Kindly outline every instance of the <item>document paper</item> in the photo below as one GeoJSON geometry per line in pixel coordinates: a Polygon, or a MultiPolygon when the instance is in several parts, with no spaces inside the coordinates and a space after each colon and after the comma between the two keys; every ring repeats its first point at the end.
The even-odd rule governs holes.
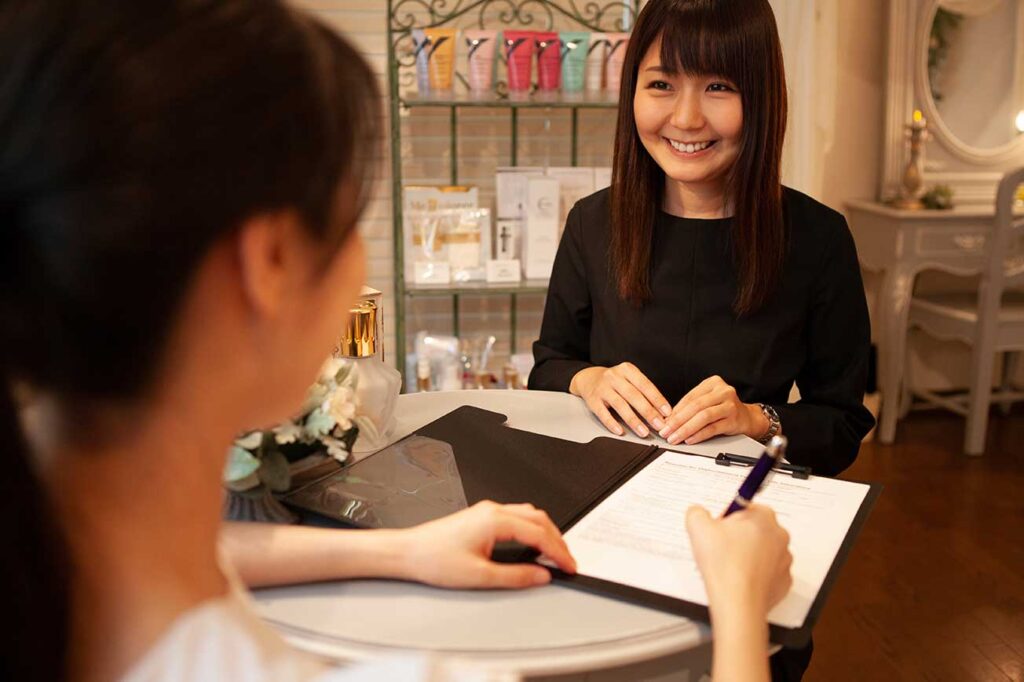
{"type": "MultiPolygon", "coordinates": [[[[718,465],[713,459],[666,451],[611,494],[564,535],[569,548],[577,561],[579,574],[627,585],[707,606],[707,595],[685,529],[685,512],[693,504],[704,506],[713,516],[720,516],[734,496],[750,468],[718,465]]],[[[769,622],[787,628],[801,628],[842,543],[869,489],[868,485],[826,478],[794,479],[788,473],[774,472],[755,498],[755,502],[773,508],[780,524],[790,533],[793,585],[786,597],[769,612],[769,622]]]]}

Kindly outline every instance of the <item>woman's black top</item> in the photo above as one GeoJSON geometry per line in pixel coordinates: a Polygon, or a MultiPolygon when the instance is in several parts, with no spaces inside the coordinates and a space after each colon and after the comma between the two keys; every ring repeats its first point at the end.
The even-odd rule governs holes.
{"type": "Polygon", "coordinates": [[[709,220],[678,218],[659,211],[654,228],[651,263],[651,300],[640,308],[619,299],[609,269],[610,215],[607,189],[580,200],[570,212],[555,260],[539,339],[534,345],[535,366],[529,378],[530,389],[567,391],[572,377],[583,368],[632,362],[655,384],[673,405],[703,379],[717,374],[736,389],[744,403],[767,403],[776,409],[789,442],[788,457],[794,463],[811,466],[817,475],[836,475],[855,460],[860,442],[875,422],[862,403],[867,381],[870,335],[868,312],[854,243],[843,216],[799,192],[785,188],[783,201],[789,246],[779,287],[765,306],[750,315],[738,316],[732,311],[738,283],[730,245],[730,218],[709,220]],[[794,381],[799,389],[800,402],[786,404],[794,381]]]}

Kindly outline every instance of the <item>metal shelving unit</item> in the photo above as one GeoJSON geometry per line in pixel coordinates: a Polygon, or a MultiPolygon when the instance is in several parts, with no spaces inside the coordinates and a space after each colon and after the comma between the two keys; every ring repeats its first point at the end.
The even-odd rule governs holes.
{"type": "Polygon", "coordinates": [[[510,96],[504,81],[496,81],[494,94],[480,95],[469,93],[463,76],[456,71],[456,80],[463,90],[447,97],[421,96],[415,91],[415,64],[411,34],[412,29],[442,27],[494,29],[519,28],[538,30],[588,30],[594,32],[628,32],[641,0],[610,0],[606,2],[567,0],[388,0],[388,60],[392,175],[393,255],[395,303],[392,317],[396,331],[396,359],[404,380],[407,341],[405,320],[407,300],[424,297],[451,297],[454,335],[460,335],[459,313],[460,297],[466,295],[500,295],[509,297],[510,351],[515,353],[518,296],[546,293],[548,281],[524,280],[517,284],[468,283],[439,285],[407,284],[405,280],[402,201],[401,111],[424,107],[448,109],[450,149],[449,184],[459,185],[458,158],[458,115],[461,108],[507,108],[509,113],[510,147],[510,166],[518,166],[519,112],[523,109],[565,110],[569,116],[571,133],[570,164],[576,167],[578,160],[579,111],[586,109],[617,109],[617,96],[586,93],[575,95],[534,92],[526,96],[510,96]]]}

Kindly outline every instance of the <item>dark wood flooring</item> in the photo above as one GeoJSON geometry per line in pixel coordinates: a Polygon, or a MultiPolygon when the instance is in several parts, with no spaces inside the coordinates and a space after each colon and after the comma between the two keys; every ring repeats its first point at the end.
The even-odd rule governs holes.
{"type": "Polygon", "coordinates": [[[1017,409],[1008,417],[993,412],[986,455],[972,459],[961,454],[964,420],[943,412],[917,412],[901,422],[895,445],[865,444],[855,465],[842,478],[881,482],[885,487],[815,629],[815,651],[805,681],[886,680],[1024,681],[1024,410],[1017,409]]]}

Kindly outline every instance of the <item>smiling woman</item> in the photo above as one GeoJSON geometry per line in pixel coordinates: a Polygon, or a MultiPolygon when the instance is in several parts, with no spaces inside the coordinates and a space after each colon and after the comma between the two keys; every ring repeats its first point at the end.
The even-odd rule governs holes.
{"type": "MultiPolygon", "coordinates": [[[[764,441],[783,431],[791,443],[789,458],[824,475],[836,475],[852,463],[874,419],[863,406],[870,332],[865,297],[854,243],[842,215],[781,183],[780,166],[787,112],[786,86],[776,21],[767,0],[650,0],[638,17],[623,66],[611,187],[579,201],[570,213],[553,271],[529,387],[575,393],[613,434],[623,435],[622,422],[640,437],[660,436],[670,445],[697,443],[718,435],[744,435],[764,441]],[[802,400],[787,402],[794,383],[802,400]]],[[[810,658],[808,650],[772,657],[776,679],[798,679],[810,658]]]]}

